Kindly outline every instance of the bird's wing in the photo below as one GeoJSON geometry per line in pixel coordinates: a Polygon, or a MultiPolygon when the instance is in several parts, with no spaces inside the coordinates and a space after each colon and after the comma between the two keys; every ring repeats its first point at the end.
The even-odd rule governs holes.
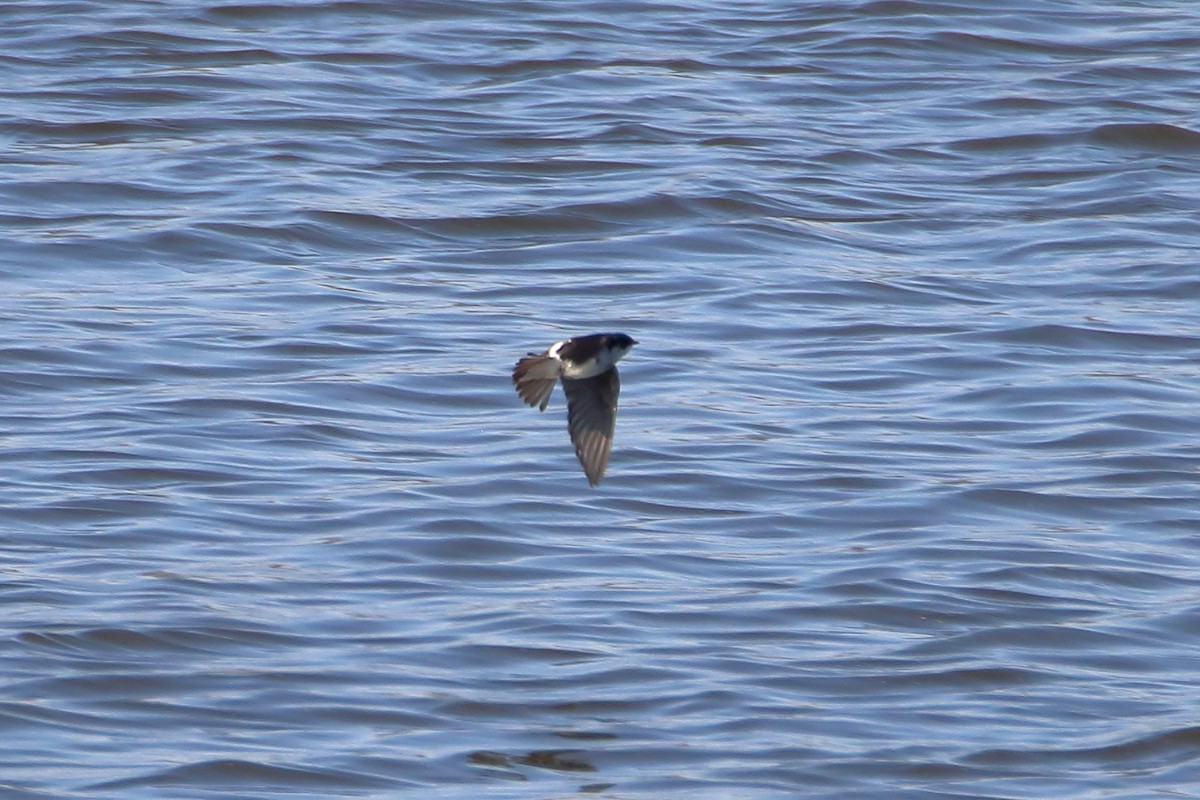
{"type": "Polygon", "coordinates": [[[587,379],[562,379],[568,402],[568,430],[578,458],[591,485],[596,486],[604,475],[612,445],[620,386],[619,376],[616,367],[587,379]]]}
{"type": "Polygon", "coordinates": [[[531,354],[517,361],[512,377],[516,390],[522,400],[531,406],[539,406],[539,410],[545,411],[559,375],[559,362],[544,355],[531,354]]]}

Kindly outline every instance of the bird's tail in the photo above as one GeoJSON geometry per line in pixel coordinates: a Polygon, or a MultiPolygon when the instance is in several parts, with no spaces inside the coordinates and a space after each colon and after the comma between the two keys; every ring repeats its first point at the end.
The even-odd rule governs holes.
{"type": "Polygon", "coordinates": [[[539,411],[545,411],[560,373],[560,366],[558,360],[545,355],[531,354],[518,361],[513,371],[512,380],[521,399],[530,406],[539,406],[539,411]]]}

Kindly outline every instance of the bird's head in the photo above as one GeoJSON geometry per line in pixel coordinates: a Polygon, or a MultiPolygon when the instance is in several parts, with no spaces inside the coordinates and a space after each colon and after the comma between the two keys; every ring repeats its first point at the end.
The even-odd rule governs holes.
{"type": "Polygon", "coordinates": [[[606,334],[605,346],[611,351],[612,362],[615,363],[627,354],[638,342],[627,335],[623,333],[606,334]]]}

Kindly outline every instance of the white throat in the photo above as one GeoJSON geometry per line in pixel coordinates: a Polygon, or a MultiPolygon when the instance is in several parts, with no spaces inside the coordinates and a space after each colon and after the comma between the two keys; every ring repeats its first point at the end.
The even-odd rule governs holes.
{"type": "MultiPolygon", "coordinates": [[[[586,379],[603,373],[615,366],[617,362],[629,352],[629,348],[616,348],[612,349],[605,347],[600,349],[593,360],[582,364],[571,364],[560,360],[562,377],[574,379],[586,379]]],[[[556,343],[547,354],[557,359],[559,349],[563,343],[556,343]]]]}

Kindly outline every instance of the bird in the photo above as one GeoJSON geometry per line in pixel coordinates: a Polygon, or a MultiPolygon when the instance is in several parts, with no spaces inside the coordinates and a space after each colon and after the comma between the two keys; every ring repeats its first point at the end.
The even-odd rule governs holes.
{"type": "Polygon", "coordinates": [[[557,380],[561,380],[568,404],[568,431],[578,459],[591,487],[598,486],[605,473],[613,440],[620,382],[616,365],[638,342],[624,333],[595,333],[556,342],[540,354],[531,352],[516,363],[512,373],[512,380],[518,395],[527,404],[545,412],[557,380]]]}

